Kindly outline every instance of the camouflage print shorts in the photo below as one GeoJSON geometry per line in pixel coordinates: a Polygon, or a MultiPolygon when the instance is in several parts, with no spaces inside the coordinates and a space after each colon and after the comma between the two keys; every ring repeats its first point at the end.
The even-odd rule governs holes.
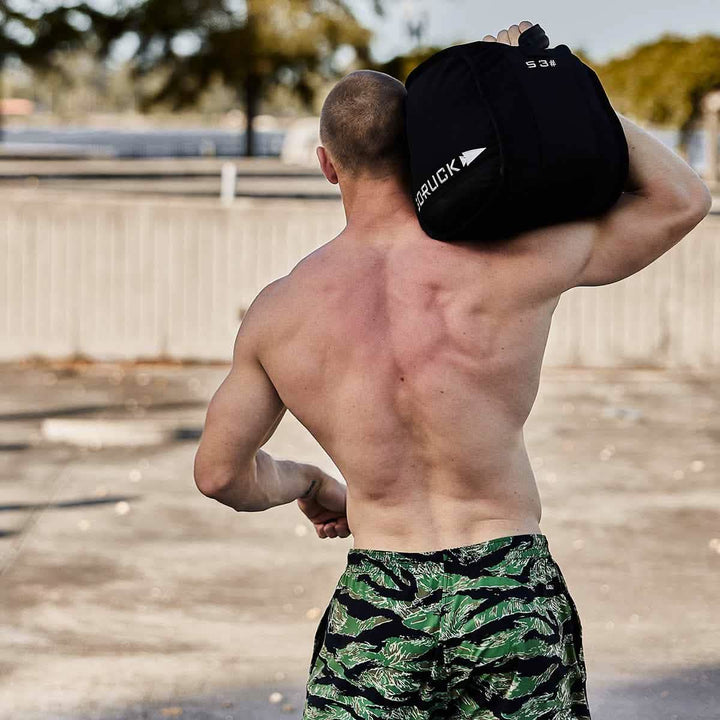
{"type": "Polygon", "coordinates": [[[524,534],[501,537],[472,545],[428,552],[407,552],[350,548],[346,566],[317,629],[302,720],[589,720],[581,622],[559,567],[551,556],[545,534],[524,534]]]}

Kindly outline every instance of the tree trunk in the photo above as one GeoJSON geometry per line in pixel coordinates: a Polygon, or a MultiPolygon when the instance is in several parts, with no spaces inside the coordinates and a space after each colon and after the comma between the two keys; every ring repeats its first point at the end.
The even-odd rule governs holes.
{"type": "Polygon", "coordinates": [[[254,124],[254,120],[257,114],[258,107],[260,96],[260,90],[261,84],[260,77],[255,75],[251,75],[246,79],[245,88],[246,136],[245,155],[249,157],[255,156],[256,150],[254,124]]]}
{"type": "Polygon", "coordinates": [[[689,163],[689,153],[690,131],[689,126],[681,126],[678,131],[678,139],[676,151],[679,156],[687,163],[689,163]]]}
{"type": "Polygon", "coordinates": [[[3,89],[3,80],[4,58],[0,54],[0,143],[3,143],[5,139],[4,122],[3,110],[2,105],[2,101],[4,96],[3,89]]]}

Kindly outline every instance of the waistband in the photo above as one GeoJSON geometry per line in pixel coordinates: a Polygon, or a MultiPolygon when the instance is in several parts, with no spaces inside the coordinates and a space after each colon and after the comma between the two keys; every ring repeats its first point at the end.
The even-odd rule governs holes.
{"type": "Polygon", "coordinates": [[[374,561],[384,564],[410,566],[459,560],[465,563],[474,560],[480,560],[490,556],[511,554],[518,557],[548,557],[550,553],[547,536],[542,533],[533,533],[502,536],[473,544],[430,551],[415,552],[365,548],[349,548],[347,555],[348,566],[361,564],[367,561],[374,561]]]}

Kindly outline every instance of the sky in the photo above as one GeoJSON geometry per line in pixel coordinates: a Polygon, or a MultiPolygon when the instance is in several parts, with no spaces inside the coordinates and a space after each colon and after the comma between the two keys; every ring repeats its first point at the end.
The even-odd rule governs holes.
{"type": "Polygon", "coordinates": [[[405,30],[404,13],[409,12],[416,17],[428,17],[426,43],[443,46],[458,42],[480,41],[485,34],[497,35],[499,30],[526,20],[540,24],[548,35],[551,47],[564,43],[572,50],[583,49],[594,62],[601,62],[626,52],[635,45],[654,40],[664,33],[671,32],[687,37],[708,33],[720,36],[720,0],[604,0],[600,1],[566,0],[523,1],[505,0],[492,2],[485,0],[384,0],[389,11],[383,20],[372,14],[372,0],[350,0],[361,22],[378,33],[373,45],[373,54],[377,60],[383,61],[409,50],[414,45],[405,30]]]}

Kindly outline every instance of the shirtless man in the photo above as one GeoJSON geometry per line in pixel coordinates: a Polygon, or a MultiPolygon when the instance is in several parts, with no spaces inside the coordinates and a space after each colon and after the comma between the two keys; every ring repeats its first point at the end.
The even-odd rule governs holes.
{"type": "MultiPolygon", "coordinates": [[[[562,293],[573,287],[611,284],[638,272],[679,242],[709,211],[712,199],[704,183],[684,161],[630,121],[621,117],[630,150],[630,177],[624,194],[605,216],[523,233],[501,245],[442,243],[425,236],[418,224],[409,191],[403,114],[405,86],[385,74],[359,70],[338,81],[322,108],[319,161],[327,180],[340,185],[347,224],[344,230],[258,294],[244,318],[236,338],[231,370],[212,399],[195,462],[195,480],[200,492],[238,511],[254,512],[295,501],[322,538],[354,537],[346,568],[316,631],[303,719],[310,720],[470,718],[528,720],[588,719],[581,626],[577,610],[540,527],[540,499],[524,443],[523,427],[535,400],[551,318],[562,293]],[[288,408],[334,460],[347,485],[311,465],[275,459],[261,450],[288,408]]],[[[483,39],[514,44],[531,23],[525,22],[483,39]]]]}

